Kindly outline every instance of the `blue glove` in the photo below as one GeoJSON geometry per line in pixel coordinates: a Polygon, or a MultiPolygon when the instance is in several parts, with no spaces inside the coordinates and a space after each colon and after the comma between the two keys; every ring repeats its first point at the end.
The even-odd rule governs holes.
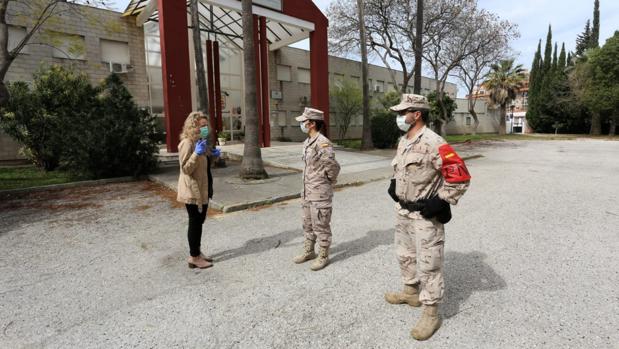
{"type": "Polygon", "coordinates": [[[213,157],[215,157],[219,158],[221,156],[221,152],[220,148],[215,148],[213,149],[212,149],[211,153],[213,157]]]}
{"type": "Polygon", "coordinates": [[[204,140],[199,140],[196,144],[194,152],[198,155],[202,155],[205,154],[207,146],[207,142],[204,140]]]}

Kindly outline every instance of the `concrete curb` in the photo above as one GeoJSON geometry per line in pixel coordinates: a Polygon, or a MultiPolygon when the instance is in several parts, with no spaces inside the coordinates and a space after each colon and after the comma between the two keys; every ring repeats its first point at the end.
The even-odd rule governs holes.
{"type": "Polygon", "coordinates": [[[141,178],[129,177],[119,177],[115,178],[112,178],[95,180],[81,181],[58,184],[48,185],[44,186],[23,188],[16,189],[2,190],[0,192],[0,196],[4,196],[8,195],[17,194],[46,191],[51,190],[56,190],[72,188],[83,187],[95,186],[105,184],[119,183],[126,182],[131,182],[139,180],[141,178]]]}
{"type": "MultiPolygon", "coordinates": [[[[288,170],[293,171],[297,173],[300,173],[299,169],[288,166],[280,163],[267,160],[263,160],[263,164],[266,166],[274,167],[288,170]]],[[[237,161],[241,162],[244,156],[236,154],[227,152],[226,151],[222,151],[222,157],[229,159],[233,161],[237,161]]]]}
{"type": "MultiPolygon", "coordinates": [[[[230,213],[267,205],[299,198],[301,197],[301,192],[296,192],[294,193],[288,193],[258,200],[231,204],[226,206],[216,200],[210,200],[209,205],[210,208],[226,213],[230,213]]],[[[389,179],[391,175],[380,175],[364,180],[356,180],[336,184],[333,189],[338,189],[363,185],[369,183],[382,180],[389,179]]],[[[149,175],[148,179],[153,182],[160,184],[176,192],[177,188],[175,186],[169,185],[164,182],[154,177],[149,175]]],[[[484,157],[480,153],[468,156],[462,158],[465,160],[484,157]]],[[[282,168],[280,164],[268,162],[265,162],[265,165],[269,166],[282,168]]],[[[234,155],[227,158],[237,161],[242,160],[242,156],[234,155]]],[[[291,168],[284,167],[283,168],[289,169],[291,168]]]]}

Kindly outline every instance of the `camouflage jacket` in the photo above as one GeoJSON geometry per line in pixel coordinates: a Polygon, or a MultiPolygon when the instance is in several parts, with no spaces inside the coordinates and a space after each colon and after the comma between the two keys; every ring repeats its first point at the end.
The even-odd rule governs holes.
{"type": "Polygon", "coordinates": [[[331,200],[333,195],[333,186],[336,182],[341,167],[335,159],[335,155],[331,141],[323,135],[319,133],[313,137],[306,139],[303,144],[303,160],[305,164],[303,174],[303,186],[302,199],[309,201],[314,201],[331,200]]]}

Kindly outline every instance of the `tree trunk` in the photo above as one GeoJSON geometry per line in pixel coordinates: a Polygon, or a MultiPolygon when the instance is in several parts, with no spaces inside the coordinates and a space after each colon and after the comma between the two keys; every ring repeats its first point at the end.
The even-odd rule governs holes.
{"type": "Polygon", "coordinates": [[[244,179],[263,179],[268,177],[264,167],[261,155],[261,150],[259,146],[259,127],[257,111],[256,80],[255,42],[254,41],[254,20],[252,10],[252,0],[242,0],[243,49],[244,67],[244,89],[245,103],[244,107],[246,124],[245,125],[245,134],[244,151],[241,166],[240,177],[244,179]]]}
{"type": "Polygon", "coordinates": [[[499,123],[499,135],[505,135],[506,133],[506,105],[502,104],[501,104],[500,108],[499,123]]]}
{"type": "Polygon", "coordinates": [[[590,135],[601,135],[601,116],[599,112],[594,112],[592,113],[591,122],[590,135]]]}
{"type": "Polygon", "coordinates": [[[613,116],[615,117],[611,117],[610,121],[609,136],[615,136],[616,132],[616,126],[619,121],[619,116],[613,116]]]}
{"type": "Polygon", "coordinates": [[[369,101],[370,99],[368,81],[368,69],[367,50],[365,26],[364,15],[364,5],[362,0],[357,0],[359,20],[359,28],[361,48],[362,64],[362,75],[363,97],[363,118],[362,135],[361,150],[368,150],[373,148],[370,119],[369,101]]]}
{"type": "MultiPolygon", "coordinates": [[[[192,33],[195,58],[196,69],[198,89],[199,111],[208,114],[208,97],[206,79],[206,74],[204,64],[204,59],[201,38],[199,17],[198,0],[190,0],[190,7],[192,22],[192,33]]],[[[212,124],[214,116],[209,115],[212,124]]]]}
{"type": "Polygon", "coordinates": [[[473,94],[469,94],[468,109],[469,113],[470,113],[474,120],[473,128],[472,131],[472,135],[476,135],[478,127],[480,122],[479,121],[478,116],[475,110],[475,104],[471,96],[473,94]]]}
{"type": "Polygon", "coordinates": [[[0,0],[0,107],[4,106],[8,103],[10,96],[6,85],[4,81],[7,72],[13,60],[8,50],[8,26],[6,22],[6,13],[8,6],[8,0],[0,0]]]}
{"type": "Polygon", "coordinates": [[[422,55],[422,45],[423,23],[423,0],[417,0],[416,36],[415,39],[415,54],[414,77],[414,94],[421,94],[421,77],[422,55]]]}

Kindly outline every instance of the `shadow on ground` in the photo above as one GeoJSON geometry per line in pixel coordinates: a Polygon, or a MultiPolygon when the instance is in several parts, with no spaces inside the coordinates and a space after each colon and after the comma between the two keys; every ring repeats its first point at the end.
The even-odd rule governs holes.
{"type": "Polygon", "coordinates": [[[330,259],[332,264],[345,260],[349,258],[364,254],[380,246],[393,244],[394,238],[394,229],[387,229],[389,230],[375,231],[369,231],[363,236],[357,239],[334,244],[330,250],[331,257],[330,259]]]}
{"type": "Polygon", "coordinates": [[[303,236],[303,231],[298,229],[281,232],[271,236],[249,239],[240,247],[216,253],[211,256],[216,262],[220,262],[249,255],[262,253],[275,248],[282,247],[292,240],[303,236]]]}
{"type": "Polygon", "coordinates": [[[444,270],[444,274],[446,289],[446,298],[442,308],[442,312],[445,318],[450,318],[471,308],[462,308],[462,306],[470,297],[473,293],[482,292],[492,292],[507,288],[505,280],[488,265],[484,260],[488,255],[478,251],[473,251],[468,253],[454,252],[450,252],[446,253],[444,270]]]}

